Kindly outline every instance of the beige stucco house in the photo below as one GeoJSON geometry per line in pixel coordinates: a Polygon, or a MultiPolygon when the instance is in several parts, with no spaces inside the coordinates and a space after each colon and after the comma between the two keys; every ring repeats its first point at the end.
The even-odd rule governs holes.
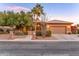
{"type": "Polygon", "coordinates": [[[74,23],[65,21],[57,20],[50,20],[52,21],[48,21],[47,24],[47,29],[52,31],[53,34],[64,34],[71,33],[71,25],[74,23]]]}

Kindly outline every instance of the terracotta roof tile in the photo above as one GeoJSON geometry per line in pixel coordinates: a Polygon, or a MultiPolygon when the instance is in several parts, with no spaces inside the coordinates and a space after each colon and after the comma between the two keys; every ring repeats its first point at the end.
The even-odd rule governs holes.
{"type": "Polygon", "coordinates": [[[46,22],[49,23],[71,23],[72,25],[72,22],[65,21],[59,20],[53,20],[46,22]]]}

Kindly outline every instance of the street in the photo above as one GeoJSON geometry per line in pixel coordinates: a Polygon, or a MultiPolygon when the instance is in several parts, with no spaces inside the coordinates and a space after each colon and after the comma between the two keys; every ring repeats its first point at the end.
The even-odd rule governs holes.
{"type": "Polygon", "coordinates": [[[33,41],[18,42],[11,42],[7,41],[4,41],[0,42],[0,56],[57,56],[55,55],[60,56],[71,56],[75,55],[79,56],[79,42],[77,41],[70,41],[72,42],[68,41],[63,42],[65,41],[60,42],[46,41],[47,42],[42,41],[34,42],[36,41],[31,42],[33,41]]]}

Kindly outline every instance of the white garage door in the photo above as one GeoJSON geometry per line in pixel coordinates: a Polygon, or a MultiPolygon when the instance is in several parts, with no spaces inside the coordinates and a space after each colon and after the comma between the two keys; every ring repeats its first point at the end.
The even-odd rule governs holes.
{"type": "Polygon", "coordinates": [[[56,26],[52,27],[52,33],[57,34],[65,34],[66,33],[66,29],[65,26],[56,26]]]}

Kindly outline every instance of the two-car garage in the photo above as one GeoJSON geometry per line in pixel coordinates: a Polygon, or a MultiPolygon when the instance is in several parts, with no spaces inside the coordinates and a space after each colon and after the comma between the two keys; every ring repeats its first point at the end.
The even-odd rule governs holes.
{"type": "Polygon", "coordinates": [[[66,27],[64,26],[53,26],[52,25],[51,30],[53,34],[65,34],[66,32],[66,27]]]}

